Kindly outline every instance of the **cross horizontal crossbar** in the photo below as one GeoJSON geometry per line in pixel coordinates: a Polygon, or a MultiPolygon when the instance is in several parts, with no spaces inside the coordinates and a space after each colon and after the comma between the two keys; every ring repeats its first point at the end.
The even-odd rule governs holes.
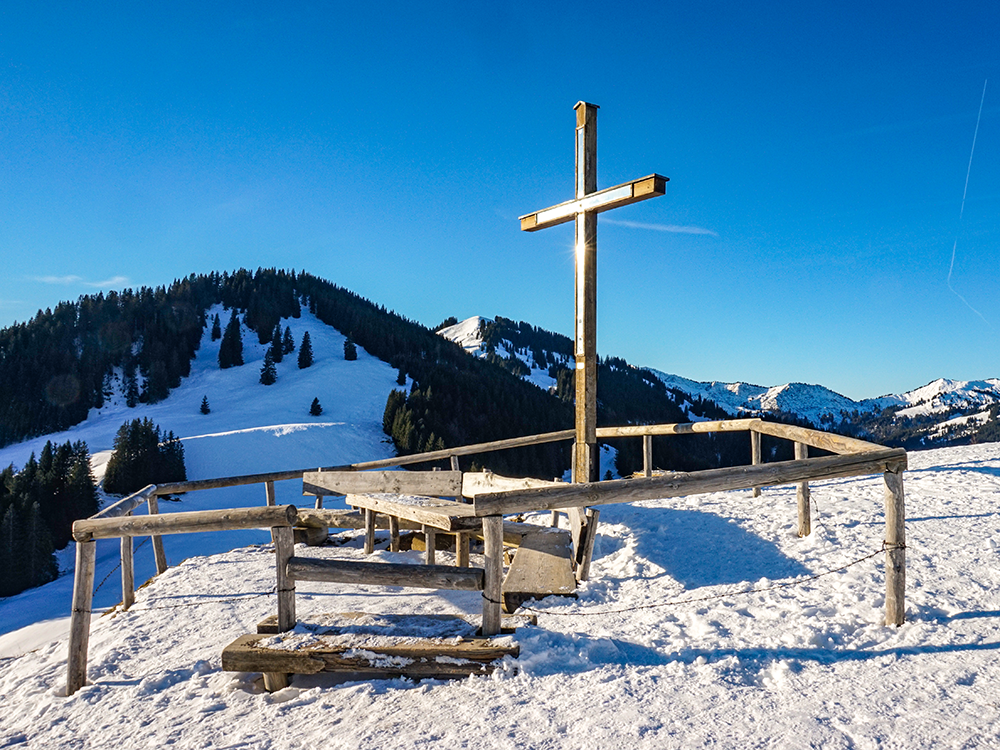
{"type": "Polygon", "coordinates": [[[608,210],[665,194],[666,184],[669,178],[656,174],[655,174],[589,194],[582,198],[565,202],[549,208],[520,217],[521,229],[525,231],[534,231],[571,221],[580,213],[598,213],[608,210]]]}

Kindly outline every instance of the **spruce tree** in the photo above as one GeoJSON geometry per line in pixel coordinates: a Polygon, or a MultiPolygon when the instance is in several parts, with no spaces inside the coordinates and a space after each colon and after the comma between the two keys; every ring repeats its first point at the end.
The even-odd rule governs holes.
{"type": "Polygon", "coordinates": [[[220,369],[226,369],[230,367],[244,365],[242,341],[241,324],[234,308],[229,322],[222,337],[218,358],[220,369]]]}
{"type": "Polygon", "coordinates": [[[291,353],[296,349],[290,328],[286,326],[282,340],[282,353],[287,354],[291,353]]]}
{"type": "Polygon", "coordinates": [[[112,494],[127,494],[137,491],[149,484],[186,480],[183,446],[171,431],[164,439],[159,427],[148,418],[124,423],[117,432],[114,443],[114,450],[108,462],[103,483],[105,492],[112,494]]]}
{"type": "Polygon", "coordinates": [[[265,353],[263,364],[260,373],[259,383],[266,385],[270,385],[276,383],[276,369],[271,349],[269,348],[265,353]]]}
{"type": "Polygon", "coordinates": [[[269,349],[274,363],[280,363],[283,358],[283,351],[281,333],[280,323],[275,325],[269,349]]]}
{"type": "Polygon", "coordinates": [[[211,340],[216,341],[222,337],[220,316],[217,313],[213,318],[211,333],[211,340]]]}
{"type": "Polygon", "coordinates": [[[201,402],[200,411],[201,413],[206,415],[210,413],[211,409],[206,394],[201,402]]]}
{"type": "Polygon", "coordinates": [[[406,374],[404,369],[400,368],[397,375],[396,382],[398,385],[405,386],[406,384],[406,374]]]}
{"type": "Polygon", "coordinates": [[[344,344],[344,360],[351,361],[357,360],[357,350],[353,341],[349,338],[346,338],[344,344]]]}
{"type": "Polygon", "coordinates": [[[319,401],[318,397],[313,399],[313,400],[309,410],[309,414],[313,416],[319,416],[323,413],[323,409],[319,401]]]}
{"type": "Polygon", "coordinates": [[[307,330],[303,335],[302,341],[300,345],[297,363],[299,369],[304,369],[311,366],[313,362],[313,355],[309,333],[307,330]]]}
{"type": "Polygon", "coordinates": [[[126,405],[130,408],[134,408],[138,404],[140,395],[136,377],[134,365],[126,365],[124,375],[124,392],[126,405]]]}

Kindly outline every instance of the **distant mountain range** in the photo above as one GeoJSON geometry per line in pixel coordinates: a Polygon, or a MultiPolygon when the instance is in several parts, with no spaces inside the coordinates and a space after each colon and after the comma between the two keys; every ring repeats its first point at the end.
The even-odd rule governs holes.
{"type": "MultiPolygon", "coordinates": [[[[704,418],[691,411],[691,405],[710,403],[731,417],[762,415],[808,422],[817,427],[870,438],[878,442],[914,448],[1000,440],[1000,379],[961,381],[941,378],[909,392],[856,401],[820,385],[793,383],[766,387],[747,383],[701,382],[649,368],[641,368],[656,376],[672,393],[684,395],[680,404],[691,419],[704,418]]],[[[523,343],[524,324],[515,324],[517,335],[503,335],[511,330],[511,321],[476,316],[438,330],[439,334],[457,343],[474,356],[485,357],[492,352],[502,358],[518,358],[530,371],[521,376],[543,388],[555,388],[556,380],[539,359],[550,361],[556,359],[571,368],[572,359],[570,338],[542,331],[551,340],[560,341],[555,351],[541,356],[523,343]]]]}

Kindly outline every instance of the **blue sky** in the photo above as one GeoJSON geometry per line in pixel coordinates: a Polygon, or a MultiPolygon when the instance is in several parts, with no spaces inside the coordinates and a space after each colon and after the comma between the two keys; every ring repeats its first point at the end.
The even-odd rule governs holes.
{"type": "Polygon", "coordinates": [[[0,7],[0,327],[28,319],[36,310],[101,289],[161,285],[188,273],[262,266],[306,269],[432,327],[448,316],[501,315],[570,334],[573,310],[572,224],[522,234],[517,216],[572,198],[574,103],[598,103],[598,183],[603,188],[656,171],[671,178],[666,196],[603,214],[599,221],[599,352],[699,380],[821,383],[855,399],[909,390],[936,378],[1000,378],[1000,4],[993,2],[935,3],[405,3],[37,3],[6,0],[0,7]],[[969,164],[983,89],[988,80],[971,168],[969,164]]]}

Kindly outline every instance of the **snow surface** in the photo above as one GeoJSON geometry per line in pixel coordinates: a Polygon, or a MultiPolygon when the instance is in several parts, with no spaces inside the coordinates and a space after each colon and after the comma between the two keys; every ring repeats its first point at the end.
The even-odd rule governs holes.
{"type": "MultiPolygon", "coordinates": [[[[212,747],[225,748],[411,748],[416,746],[484,748],[897,747],[1000,747],[1000,461],[1000,443],[912,452],[907,474],[907,622],[900,628],[883,626],[884,556],[809,580],[877,551],[884,537],[883,490],[880,477],[813,483],[813,534],[797,539],[794,487],[712,494],[602,508],[590,579],[575,599],[552,598],[533,604],[540,623],[517,630],[520,658],[503,662],[497,674],[454,681],[360,680],[299,676],[283,691],[267,695],[257,674],[221,672],[221,648],[275,611],[273,550],[264,531],[177,535],[164,539],[171,568],[138,591],[132,610],[93,617],[87,687],[64,698],[71,576],[0,602],[0,748],[212,747]]],[[[394,385],[395,370],[360,351],[358,362],[342,361],[342,336],[305,314],[290,323],[297,341],[309,329],[318,364],[306,371],[295,370],[294,355],[278,366],[278,383],[268,389],[256,383],[263,348],[248,340],[245,367],[220,372],[214,363],[218,345],[205,341],[190,377],[161,404],[131,410],[112,405],[56,439],[86,439],[94,450],[107,449],[123,420],[144,415],[184,437],[191,478],[385,457],[391,452],[379,430],[385,396],[394,385]],[[318,419],[305,416],[314,395],[327,411],[318,419]],[[206,393],[214,411],[205,417],[196,410],[206,393]]],[[[330,623],[330,613],[357,611],[379,614],[479,614],[479,593],[300,583],[296,600],[300,623],[330,623]]],[[[263,503],[260,486],[188,494],[164,511],[263,503]]],[[[97,607],[108,607],[120,600],[116,541],[99,544],[97,607]]],[[[296,550],[299,555],[365,560],[360,534],[341,534],[342,545],[296,550]]],[[[21,464],[45,439],[0,450],[0,461],[21,464]]],[[[418,552],[388,553],[383,534],[374,559],[419,562],[418,552]]],[[[153,573],[149,544],[137,549],[137,581],[153,573]]],[[[279,483],[279,502],[301,500],[298,482],[279,483]]],[[[547,525],[548,513],[527,520],[547,525]]]]}
{"type": "MultiPolygon", "coordinates": [[[[131,611],[93,619],[88,686],[64,698],[66,641],[58,635],[0,663],[0,747],[71,747],[410,748],[415,746],[560,748],[819,747],[1000,747],[1000,565],[1000,444],[914,452],[905,478],[908,506],[907,623],[898,629],[881,625],[884,590],[883,555],[797,586],[745,594],[737,593],[828,571],[877,550],[884,535],[880,478],[838,480],[814,484],[814,532],[806,540],[795,537],[795,488],[766,489],[756,500],[748,491],[603,507],[590,581],[581,587],[579,600],[553,598],[534,604],[540,623],[516,631],[521,655],[493,675],[456,681],[344,680],[329,676],[295,677],[290,687],[271,695],[262,691],[259,674],[221,672],[220,650],[275,610],[274,574],[273,550],[267,544],[184,560],[141,590],[131,611]],[[719,599],[670,604],[717,595],[719,599]]],[[[300,620],[308,622],[334,612],[477,614],[479,594],[299,583],[297,603],[300,620]]],[[[296,551],[300,554],[342,559],[363,559],[360,535],[349,534],[345,545],[296,551]]],[[[382,539],[375,559],[418,562],[419,553],[388,553],[382,539]]]]}

